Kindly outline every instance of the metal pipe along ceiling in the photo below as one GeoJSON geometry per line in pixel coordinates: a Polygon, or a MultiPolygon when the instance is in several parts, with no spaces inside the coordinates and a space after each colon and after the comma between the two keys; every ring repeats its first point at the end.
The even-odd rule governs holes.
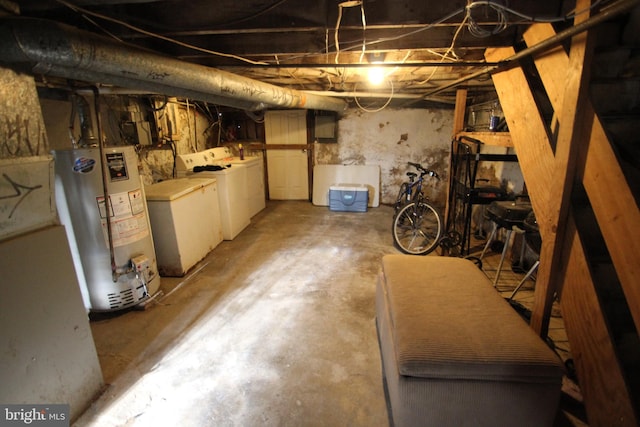
{"type": "Polygon", "coordinates": [[[92,71],[88,71],[76,68],[62,67],[54,65],[39,63],[32,67],[32,71],[37,74],[49,75],[87,82],[98,82],[111,84],[135,92],[141,93],[141,92],[162,94],[167,96],[184,97],[190,99],[208,102],[214,104],[227,106],[249,111],[259,111],[268,107],[263,103],[222,97],[197,91],[163,85],[152,81],[136,80],[129,78],[110,75],[92,71]]]}
{"type": "Polygon", "coordinates": [[[93,82],[121,85],[133,89],[167,89],[164,94],[204,101],[245,109],[255,110],[269,107],[298,108],[343,112],[346,108],[346,102],[332,97],[309,94],[296,90],[283,88],[216,69],[186,62],[164,56],[56,22],[27,18],[7,18],[0,20],[0,62],[17,65],[27,64],[40,73],[48,73],[55,76],[74,79],[80,76],[93,82]]]}

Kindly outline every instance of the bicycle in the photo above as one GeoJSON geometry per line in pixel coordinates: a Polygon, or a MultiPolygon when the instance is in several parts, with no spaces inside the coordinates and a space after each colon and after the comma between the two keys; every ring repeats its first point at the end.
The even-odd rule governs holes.
{"type": "Polygon", "coordinates": [[[415,255],[425,255],[433,251],[440,243],[443,232],[443,219],[438,210],[429,202],[427,197],[423,194],[422,185],[426,175],[438,179],[438,174],[434,171],[425,168],[417,163],[407,162],[420,173],[406,172],[410,181],[402,183],[394,207],[394,216],[392,230],[394,245],[403,253],[415,255]]]}

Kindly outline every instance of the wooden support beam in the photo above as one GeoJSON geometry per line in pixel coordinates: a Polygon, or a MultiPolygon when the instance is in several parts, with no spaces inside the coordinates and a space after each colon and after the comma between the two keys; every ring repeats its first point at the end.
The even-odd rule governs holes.
{"type": "MultiPolygon", "coordinates": [[[[640,330],[640,288],[638,281],[640,274],[640,211],[611,145],[599,119],[595,114],[591,102],[587,99],[584,104],[586,116],[594,116],[583,170],[578,170],[594,211],[621,284],[637,330],[640,330]]],[[[563,103],[564,91],[564,80],[558,78],[559,70],[567,70],[569,66],[569,58],[562,49],[558,48],[536,57],[535,64],[555,111],[559,111],[563,103]]],[[[527,45],[534,45],[556,33],[550,24],[534,24],[524,35],[527,45]]]]}
{"type": "Polygon", "coordinates": [[[619,426],[638,427],[638,422],[633,405],[633,400],[629,391],[614,348],[612,337],[607,333],[606,324],[601,308],[601,304],[595,291],[592,277],[575,223],[570,215],[565,234],[569,240],[564,244],[569,247],[563,256],[567,263],[567,272],[563,289],[561,303],[562,314],[584,401],[589,426],[619,426]]]}
{"type": "Polygon", "coordinates": [[[464,130],[466,107],[467,89],[458,89],[456,92],[456,97],[453,124],[452,139],[455,139],[458,133],[464,130]]]}
{"type": "MultiPolygon", "coordinates": [[[[548,239],[553,239],[554,231],[545,219],[553,215],[549,202],[549,189],[553,187],[554,163],[554,156],[548,136],[545,124],[537,109],[536,102],[521,67],[494,74],[492,77],[507,121],[531,202],[536,216],[543,242],[548,239]]],[[[531,326],[541,337],[546,337],[555,289],[549,288],[549,283],[544,280],[537,280],[535,289],[536,301],[532,315],[531,326]]],[[[515,51],[511,48],[487,50],[485,58],[502,58],[515,51]]],[[[541,269],[549,268],[542,264],[541,269]]]]}
{"type": "MultiPolygon", "coordinates": [[[[595,425],[636,425],[636,420],[632,404],[607,326],[595,289],[580,237],[576,230],[573,215],[567,218],[567,235],[571,236],[565,260],[567,272],[561,301],[565,323],[585,400],[590,424],[595,425]]],[[[543,240],[553,232],[544,218],[551,214],[548,203],[549,198],[548,191],[553,185],[555,159],[547,135],[547,130],[521,68],[516,67],[492,75],[510,131],[536,216],[541,219],[540,232],[543,240]]],[[[489,61],[499,61],[516,54],[512,48],[488,49],[484,57],[489,61]]],[[[531,316],[542,316],[541,324],[548,322],[548,306],[540,307],[537,303],[531,316]]],[[[548,283],[543,283],[539,280],[536,284],[536,293],[542,292],[546,298],[536,297],[536,301],[548,299],[548,283]]],[[[539,334],[546,336],[546,331],[538,330],[539,334]]]]}
{"type": "MultiPolygon", "coordinates": [[[[566,69],[558,71],[556,80],[564,80],[564,91],[560,108],[555,114],[561,124],[556,145],[552,181],[552,185],[548,190],[548,212],[546,216],[538,220],[538,224],[544,221],[547,232],[542,244],[537,281],[546,284],[547,290],[535,292],[535,305],[544,308],[541,315],[532,316],[532,326],[537,330],[546,331],[548,327],[548,313],[553,303],[555,293],[562,288],[566,271],[563,253],[566,238],[565,233],[570,210],[571,198],[578,158],[584,158],[580,151],[586,152],[585,144],[580,144],[584,140],[588,140],[592,117],[586,117],[584,105],[588,102],[588,87],[590,75],[590,63],[593,51],[588,33],[579,33],[572,38],[570,50],[570,60],[566,69]]],[[[578,0],[576,7],[580,10],[588,10],[591,0],[578,0]]],[[[587,19],[589,14],[582,14],[576,17],[576,24],[587,19]]]]}
{"type": "MultiPolygon", "coordinates": [[[[520,161],[520,165],[528,190],[533,208],[537,215],[547,215],[547,192],[551,183],[551,178],[553,171],[553,153],[548,139],[545,125],[537,109],[533,95],[529,89],[527,81],[520,68],[514,68],[496,74],[492,76],[509,129],[516,153],[520,161]]],[[[496,57],[501,59],[507,57],[507,53],[515,54],[512,47],[502,49],[488,49],[485,55],[487,59],[496,57]]],[[[548,233],[543,223],[540,232],[543,237],[548,233]]]]}

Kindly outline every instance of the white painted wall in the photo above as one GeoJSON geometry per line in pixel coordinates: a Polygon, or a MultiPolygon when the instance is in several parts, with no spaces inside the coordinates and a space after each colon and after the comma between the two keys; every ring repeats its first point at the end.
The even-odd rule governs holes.
{"type": "Polygon", "coordinates": [[[453,121],[453,110],[437,109],[387,109],[374,113],[366,113],[359,110],[349,110],[338,122],[338,144],[316,144],[316,164],[338,164],[379,165],[381,170],[381,203],[393,203],[400,185],[406,178],[405,173],[412,169],[407,165],[408,161],[419,163],[438,172],[441,177],[440,181],[431,180],[427,181],[427,191],[433,201],[441,207],[445,205],[447,188],[449,156],[453,121]]]}

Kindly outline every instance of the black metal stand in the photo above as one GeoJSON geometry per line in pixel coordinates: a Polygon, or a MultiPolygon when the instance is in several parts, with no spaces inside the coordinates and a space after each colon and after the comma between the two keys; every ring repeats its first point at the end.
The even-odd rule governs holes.
{"type": "Polygon", "coordinates": [[[457,250],[461,256],[468,255],[470,251],[470,240],[472,211],[474,205],[486,205],[497,200],[507,200],[508,196],[505,190],[498,187],[488,186],[476,186],[477,180],[476,176],[479,162],[488,161],[517,162],[517,156],[512,154],[480,154],[480,147],[483,142],[464,136],[459,139],[452,141],[451,154],[451,164],[449,196],[449,208],[446,220],[446,230],[450,240],[456,242],[457,250]]]}
{"type": "Polygon", "coordinates": [[[498,230],[502,228],[506,230],[506,236],[500,260],[493,283],[496,288],[500,276],[507,251],[511,241],[512,231],[518,231],[523,232],[522,227],[524,220],[532,210],[531,204],[527,202],[523,203],[519,203],[516,201],[496,201],[491,203],[487,209],[487,216],[493,223],[493,230],[479,258],[482,260],[487,250],[496,237],[498,230]]]}
{"type": "Polygon", "coordinates": [[[523,262],[525,246],[529,247],[536,256],[536,260],[516,287],[510,296],[507,300],[511,302],[517,293],[524,284],[537,270],[540,263],[539,257],[542,242],[539,232],[539,227],[536,220],[535,214],[533,211],[527,215],[523,222],[523,230],[525,234],[521,254],[521,263],[523,262]]]}

